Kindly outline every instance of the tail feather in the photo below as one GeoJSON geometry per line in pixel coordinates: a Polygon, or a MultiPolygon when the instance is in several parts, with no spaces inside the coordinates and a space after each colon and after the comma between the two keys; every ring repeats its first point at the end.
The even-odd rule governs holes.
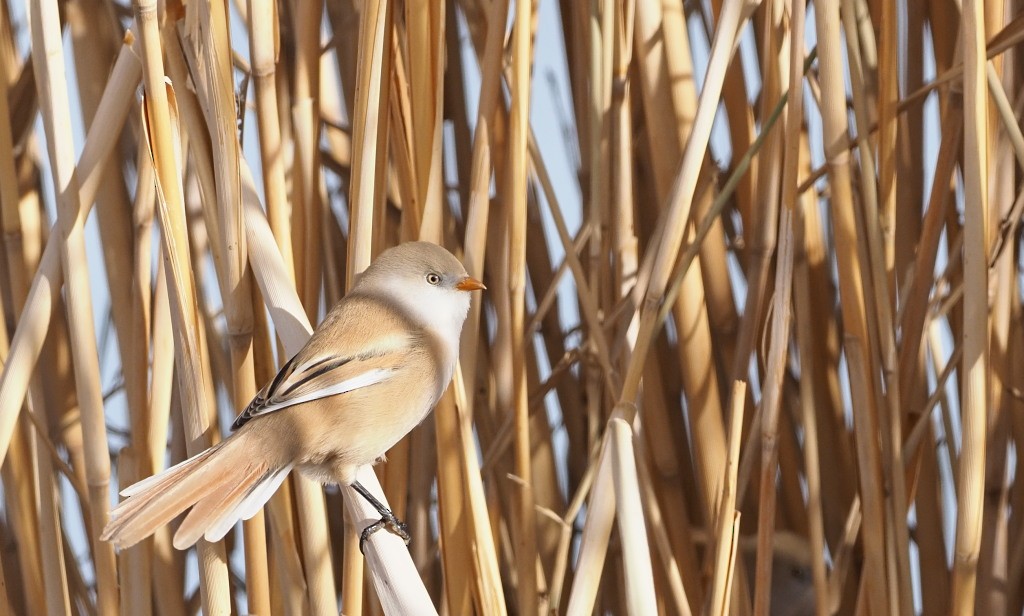
{"type": "Polygon", "coordinates": [[[267,472],[253,485],[246,490],[244,497],[228,510],[215,522],[208,528],[204,536],[209,541],[218,541],[223,538],[232,527],[240,520],[250,520],[267,503],[287,476],[292,467],[290,466],[267,472]]]}
{"type": "Polygon", "coordinates": [[[164,486],[183,475],[190,469],[205,460],[216,451],[219,447],[212,447],[194,456],[176,464],[155,475],[139,481],[121,490],[119,494],[127,499],[132,496],[151,489],[155,489],[159,486],[164,486]]]}
{"type": "MultiPolygon", "coordinates": [[[[188,467],[185,471],[174,469],[173,478],[159,481],[142,491],[136,492],[112,511],[110,520],[100,539],[110,541],[120,548],[127,548],[148,536],[161,526],[169,522],[187,508],[219,487],[213,476],[214,468],[206,459],[188,467]]],[[[216,457],[210,456],[207,460],[216,460],[216,457]]]]}
{"type": "MultiPolygon", "coordinates": [[[[209,539],[212,535],[207,526],[220,519],[194,514],[198,510],[219,509],[216,505],[233,503],[228,509],[236,509],[239,502],[248,502],[246,497],[269,477],[275,476],[276,471],[257,464],[239,464],[238,456],[230,455],[234,449],[246,450],[245,444],[237,436],[165,471],[131,486],[122,491],[127,498],[111,511],[111,518],[100,538],[120,548],[129,547],[148,536],[190,507],[196,505],[184,523],[193,520],[202,527],[187,533],[192,539],[186,543],[178,538],[186,536],[179,530],[173,544],[181,550],[190,546],[205,532],[209,539]]],[[[261,501],[260,506],[272,495],[272,491],[261,501]]],[[[230,529],[230,525],[216,539],[221,538],[230,529]]]]}
{"type": "Polygon", "coordinates": [[[240,519],[248,520],[255,516],[259,511],[269,500],[278,489],[292,469],[292,464],[269,473],[257,484],[252,488],[237,508],[237,513],[240,519]]]}
{"type": "Polygon", "coordinates": [[[231,516],[232,512],[248,493],[268,473],[264,465],[253,465],[244,468],[234,476],[232,483],[227,485],[224,490],[212,493],[197,502],[175,533],[173,543],[177,549],[186,549],[204,536],[211,541],[221,540],[238,520],[237,516],[231,516]]]}

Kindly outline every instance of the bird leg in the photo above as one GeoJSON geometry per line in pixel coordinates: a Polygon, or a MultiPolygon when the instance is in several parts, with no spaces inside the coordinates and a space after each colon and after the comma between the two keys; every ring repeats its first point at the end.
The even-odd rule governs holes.
{"type": "Polygon", "coordinates": [[[376,522],[363,529],[360,535],[360,553],[365,553],[364,546],[369,536],[382,528],[386,527],[401,538],[408,545],[411,540],[408,530],[407,525],[398,519],[391,510],[386,507],[377,499],[358,481],[354,481],[350,486],[355,490],[375,508],[382,517],[376,522]]]}

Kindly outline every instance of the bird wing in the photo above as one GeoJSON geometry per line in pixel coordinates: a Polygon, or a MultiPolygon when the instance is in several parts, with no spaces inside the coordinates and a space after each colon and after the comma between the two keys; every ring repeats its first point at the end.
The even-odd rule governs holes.
{"type": "Polygon", "coordinates": [[[382,382],[391,377],[404,363],[411,338],[403,333],[379,338],[362,344],[359,349],[351,352],[339,351],[329,346],[308,345],[286,363],[274,379],[259,392],[248,406],[235,420],[231,429],[237,429],[253,418],[309,401],[345,393],[382,382]]]}

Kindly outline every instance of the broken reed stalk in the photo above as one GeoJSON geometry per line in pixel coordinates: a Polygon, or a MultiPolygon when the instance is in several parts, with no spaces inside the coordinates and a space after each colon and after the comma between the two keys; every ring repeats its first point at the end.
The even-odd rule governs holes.
{"type": "MultiPolygon", "coordinates": [[[[55,4],[36,0],[25,26],[0,2],[0,291],[12,330],[0,337],[0,452],[5,536],[19,539],[0,558],[0,610],[112,612],[184,614],[188,605],[214,614],[241,607],[260,613],[474,612],[767,613],[798,595],[772,584],[799,568],[806,611],[904,613],[921,587],[924,614],[941,613],[950,595],[958,612],[1018,611],[1024,603],[1020,463],[1007,454],[1024,441],[1019,415],[1017,245],[1021,213],[1020,72],[999,56],[1024,41],[1024,22],[967,2],[962,11],[908,11],[908,3],[741,1],[698,4],[605,0],[552,6],[522,2],[265,2],[168,8],[158,27],[155,3],[135,4],[141,47],[120,39],[125,16],[106,3],[66,7],[78,89],[67,88],[55,4]],[[102,484],[113,465],[119,488],[219,439],[216,423],[247,402],[376,253],[398,242],[421,237],[447,245],[489,286],[467,319],[455,380],[429,423],[394,449],[381,473],[387,496],[415,532],[410,550],[386,532],[374,536],[363,558],[352,530],[376,515],[359,499],[295,478],[231,542],[200,548],[200,593],[185,596],[186,559],[170,547],[171,528],[119,556],[79,532],[95,534],[111,498],[102,484]],[[70,155],[76,106],[89,127],[77,166],[70,155]],[[89,315],[109,305],[116,356],[89,315]],[[125,121],[145,72],[144,125],[125,121]],[[956,499],[957,545],[946,545],[942,529],[956,499]],[[552,44],[564,46],[566,73],[550,64],[552,44]],[[809,55],[804,10],[816,11],[809,55]],[[41,207],[56,185],[56,219],[41,207]],[[96,200],[98,237],[84,224],[96,200]],[[101,253],[107,278],[85,267],[101,253]],[[745,393],[727,390],[737,376],[752,383],[745,393]],[[225,392],[232,408],[215,409],[214,392],[225,392]],[[27,55],[11,33],[29,32],[27,55]],[[569,172],[552,143],[565,143],[569,172]]],[[[366,468],[360,479],[383,498],[366,468]]]]}

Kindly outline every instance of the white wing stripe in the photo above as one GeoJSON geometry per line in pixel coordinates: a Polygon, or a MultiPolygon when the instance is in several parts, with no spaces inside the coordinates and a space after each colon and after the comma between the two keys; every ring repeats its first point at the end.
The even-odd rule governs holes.
{"type": "Polygon", "coordinates": [[[344,393],[379,383],[387,379],[393,373],[392,369],[377,368],[324,388],[313,391],[306,394],[288,399],[284,401],[265,405],[251,415],[254,417],[284,408],[314,400],[344,393]]]}

